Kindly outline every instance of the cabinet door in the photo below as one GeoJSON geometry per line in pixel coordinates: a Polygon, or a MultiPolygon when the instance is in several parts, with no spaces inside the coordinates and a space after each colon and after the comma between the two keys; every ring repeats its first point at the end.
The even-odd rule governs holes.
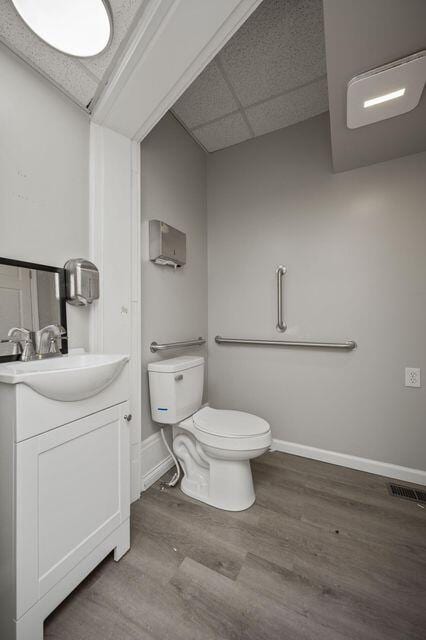
{"type": "Polygon", "coordinates": [[[17,618],[57,583],[107,536],[129,516],[130,492],[130,471],[129,426],[123,418],[128,408],[126,402],[19,443],[17,449],[17,618]]]}

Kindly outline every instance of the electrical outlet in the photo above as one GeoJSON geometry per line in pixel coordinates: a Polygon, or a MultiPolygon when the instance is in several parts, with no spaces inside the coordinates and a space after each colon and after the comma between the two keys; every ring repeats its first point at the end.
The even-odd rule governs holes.
{"type": "Polygon", "coordinates": [[[420,368],[405,367],[405,387],[421,387],[420,368]]]}

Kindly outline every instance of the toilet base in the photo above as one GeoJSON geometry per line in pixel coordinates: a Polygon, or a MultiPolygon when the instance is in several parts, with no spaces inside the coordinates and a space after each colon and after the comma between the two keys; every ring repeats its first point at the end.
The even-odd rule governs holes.
{"type": "Polygon", "coordinates": [[[220,451],[212,447],[200,444],[192,434],[186,433],[180,429],[174,429],[173,449],[181,465],[184,474],[180,487],[183,493],[190,497],[220,509],[230,511],[243,511],[252,506],[255,501],[255,495],[251,469],[249,459],[262,454],[266,449],[258,450],[251,452],[231,452],[235,455],[230,456],[230,452],[220,451]]]}
{"type": "MultiPolygon", "coordinates": [[[[251,507],[255,501],[255,497],[250,466],[250,464],[247,460],[248,472],[250,476],[250,482],[248,482],[246,470],[242,473],[240,479],[234,477],[237,475],[233,469],[231,474],[237,481],[236,486],[226,491],[218,490],[218,487],[212,486],[206,492],[202,486],[198,492],[194,484],[190,482],[186,476],[182,478],[180,486],[181,491],[190,497],[203,502],[216,508],[229,511],[242,511],[251,507]]],[[[221,481],[219,487],[224,487],[221,481]]]]}

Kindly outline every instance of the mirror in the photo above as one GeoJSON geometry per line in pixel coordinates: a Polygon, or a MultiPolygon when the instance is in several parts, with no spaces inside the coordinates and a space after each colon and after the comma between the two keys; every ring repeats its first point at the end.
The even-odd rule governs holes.
{"type": "MultiPolygon", "coordinates": [[[[50,324],[61,324],[66,331],[65,278],[64,269],[2,258],[0,258],[0,339],[7,338],[9,330],[13,327],[25,328],[31,331],[36,331],[50,324]]],[[[19,356],[15,344],[7,343],[0,343],[0,361],[16,360],[19,356]]],[[[68,353],[65,340],[60,350],[64,353],[68,353]]]]}

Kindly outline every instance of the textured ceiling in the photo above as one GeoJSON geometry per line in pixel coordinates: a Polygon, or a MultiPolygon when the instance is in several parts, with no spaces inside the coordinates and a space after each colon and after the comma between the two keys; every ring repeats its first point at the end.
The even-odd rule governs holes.
{"type": "Polygon", "coordinates": [[[322,0],[265,0],[176,103],[173,108],[174,114],[207,151],[211,152],[284,127],[319,114],[328,109],[328,98],[322,10],[322,0]]]}
{"type": "Polygon", "coordinates": [[[113,16],[114,29],[112,42],[105,52],[91,59],[76,58],[68,56],[57,51],[46,44],[32,32],[20,18],[13,6],[11,0],[0,0],[0,40],[19,56],[44,75],[81,106],[85,108],[104,85],[107,79],[111,68],[120,54],[139,17],[143,11],[146,0],[109,0],[113,16]]]}

